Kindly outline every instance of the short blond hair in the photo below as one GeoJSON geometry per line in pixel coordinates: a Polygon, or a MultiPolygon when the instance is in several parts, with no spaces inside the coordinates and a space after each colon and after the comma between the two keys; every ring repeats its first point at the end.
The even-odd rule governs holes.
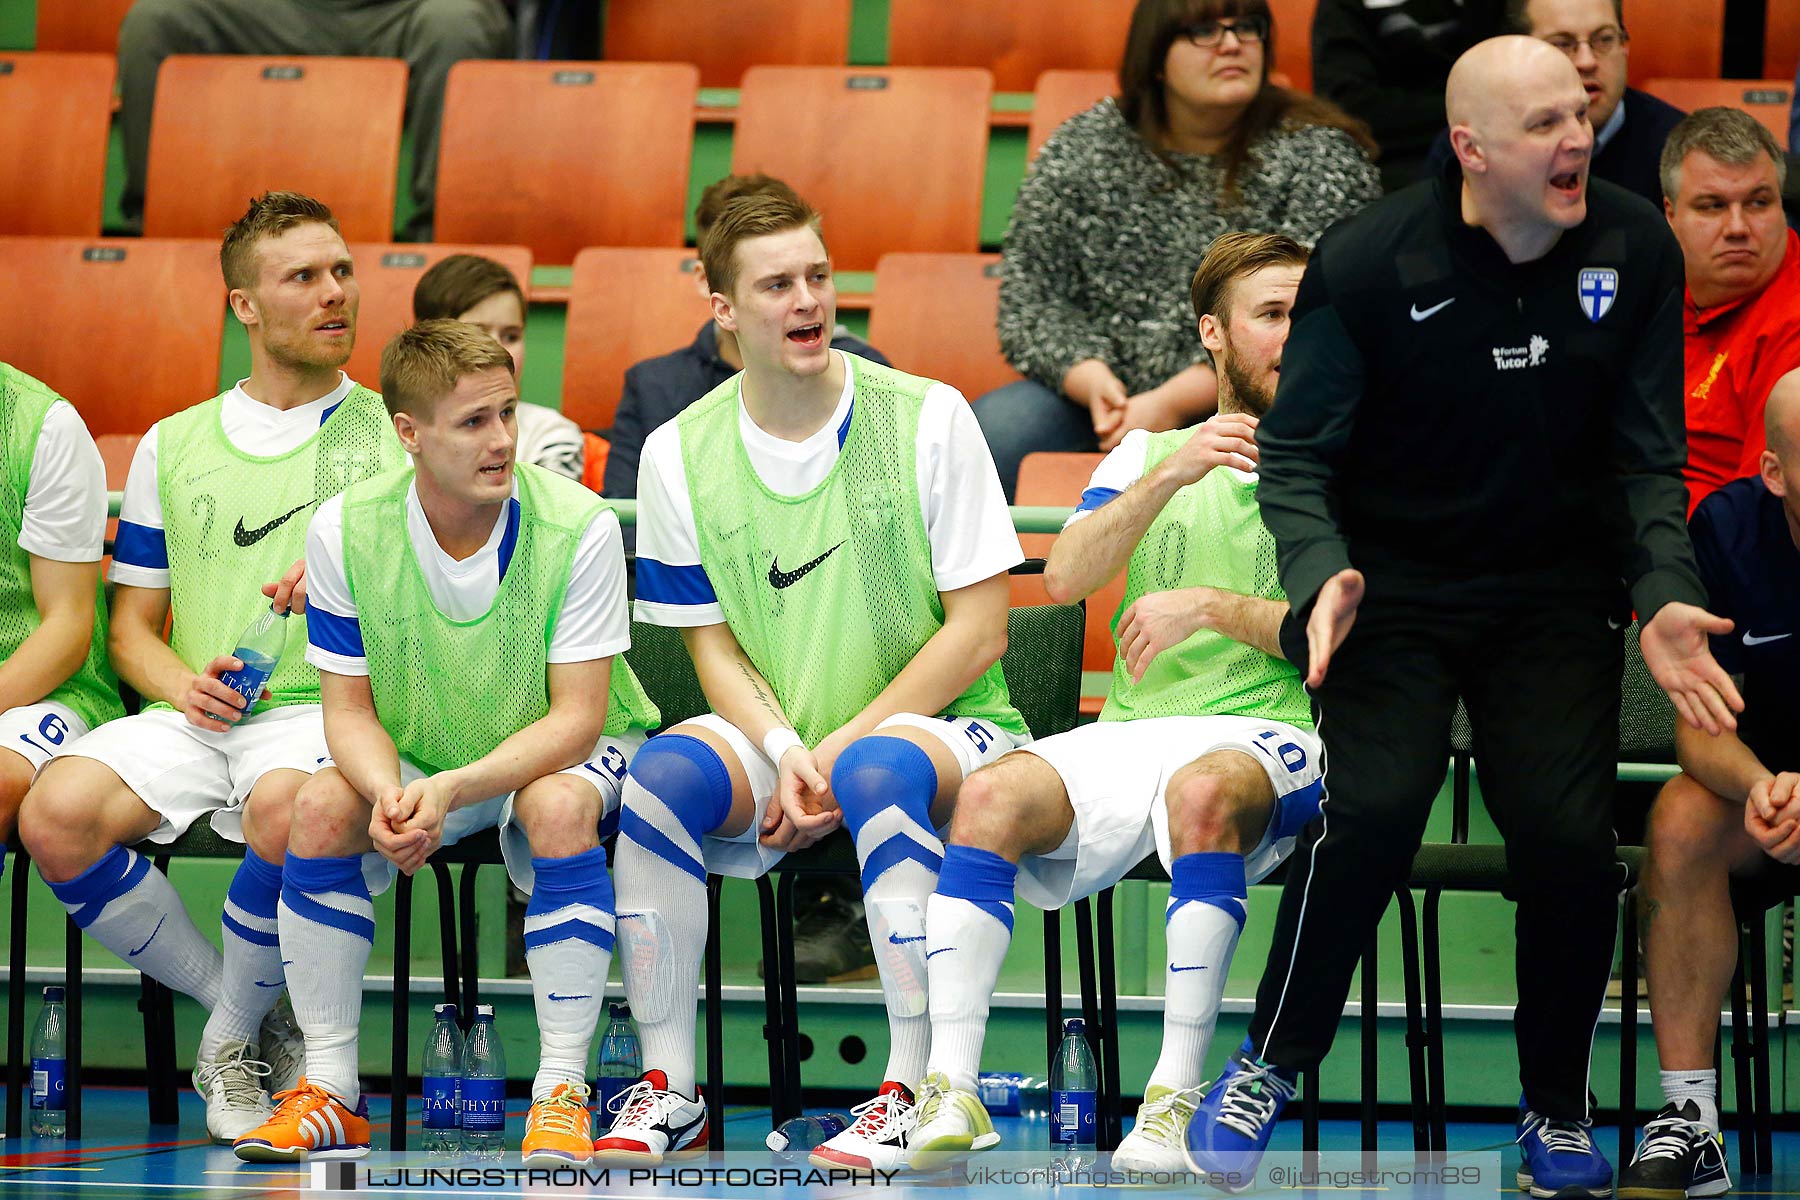
{"type": "Polygon", "coordinates": [[[255,250],[262,241],[306,224],[322,224],[341,234],[338,223],[328,206],[318,200],[298,193],[275,191],[254,198],[246,212],[226,230],[220,252],[222,274],[228,289],[248,289],[255,284],[258,271],[255,250]]]}
{"type": "Polygon", "coordinates": [[[709,229],[699,239],[698,252],[711,291],[730,297],[737,280],[736,249],[740,243],[753,238],[777,234],[804,227],[810,229],[823,240],[820,214],[803,199],[788,188],[785,193],[775,191],[737,196],[726,203],[709,229]]]}
{"type": "Polygon", "coordinates": [[[452,319],[431,319],[416,324],[393,336],[382,352],[379,375],[384,404],[391,416],[405,411],[416,416],[428,415],[437,402],[453,391],[461,378],[497,367],[513,373],[513,361],[509,352],[480,328],[452,319]]]}
{"type": "Polygon", "coordinates": [[[1209,314],[1222,323],[1229,323],[1236,283],[1268,267],[1279,266],[1305,267],[1309,253],[1301,243],[1286,235],[1233,231],[1219,236],[1210,246],[1197,269],[1190,288],[1190,298],[1196,320],[1209,314]]]}

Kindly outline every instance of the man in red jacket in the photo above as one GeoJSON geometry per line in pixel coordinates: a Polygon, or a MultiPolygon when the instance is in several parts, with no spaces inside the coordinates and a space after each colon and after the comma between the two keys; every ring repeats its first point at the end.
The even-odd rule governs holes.
{"type": "Polygon", "coordinates": [[[1734,479],[1756,474],[1764,442],[1763,408],[1774,382],[1800,366],[1800,237],[1786,226],[1780,199],[1787,165],[1772,135],[1753,118],[1734,108],[1707,108],[1688,116],[1672,131],[1660,161],[1666,214],[1683,252],[1687,289],[1684,307],[1685,383],[1690,517],[1702,499],[1734,479]]]}

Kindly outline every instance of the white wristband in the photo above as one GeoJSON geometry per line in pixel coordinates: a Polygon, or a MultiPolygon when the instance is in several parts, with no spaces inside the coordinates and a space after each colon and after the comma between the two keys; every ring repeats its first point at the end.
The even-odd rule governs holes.
{"type": "Polygon", "coordinates": [[[771,730],[764,738],[762,744],[763,751],[768,760],[779,769],[782,757],[789,749],[796,747],[804,747],[804,742],[792,728],[781,727],[771,730]]]}

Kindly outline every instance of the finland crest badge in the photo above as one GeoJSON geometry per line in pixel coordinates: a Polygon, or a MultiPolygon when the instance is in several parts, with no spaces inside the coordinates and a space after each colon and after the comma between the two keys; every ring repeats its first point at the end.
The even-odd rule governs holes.
{"type": "Polygon", "coordinates": [[[1618,291],[1619,278],[1617,270],[1608,268],[1584,268],[1578,274],[1578,299],[1581,309],[1591,322],[1597,323],[1611,310],[1618,291]]]}

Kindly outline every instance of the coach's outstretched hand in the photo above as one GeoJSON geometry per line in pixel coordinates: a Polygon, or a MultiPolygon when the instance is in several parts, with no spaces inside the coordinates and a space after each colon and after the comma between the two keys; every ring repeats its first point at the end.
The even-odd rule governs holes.
{"type": "Polygon", "coordinates": [[[1743,711],[1744,703],[1733,681],[1711,654],[1707,637],[1730,633],[1734,623],[1692,605],[1673,602],[1664,605],[1641,630],[1640,642],[1646,665],[1659,686],[1668,694],[1684,723],[1716,736],[1723,730],[1736,731],[1735,713],[1743,711]]]}
{"type": "Polygon", "coordinates": [[[1365,580],[1361,573],[1353,569],[1344,569],[1328,579],[1319,592],[1307,625],[1308,654],[1309,662],[1306,683],[1308,687],[1319,687],[1325,679],[1331,657],[1342,644],[1353,626],[1365,587],[1365,580]]]}

